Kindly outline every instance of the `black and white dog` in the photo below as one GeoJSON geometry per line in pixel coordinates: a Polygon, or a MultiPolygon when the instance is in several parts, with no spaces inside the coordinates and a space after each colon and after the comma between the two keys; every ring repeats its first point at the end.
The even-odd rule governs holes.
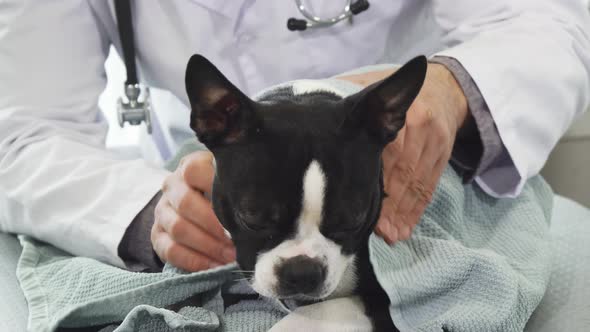
{"type": "Polygon", "coordinates": [[[186,72],[186,88],[191,106],[191,127],[199,138],[214,154],[217,168],[212,195],[214,210],[225,228],[230,232],[237,249],[237,261],[241,268],[251,272],[250,281],[254,290],[266,297],[307,301],[319,301],[330,298],[355,295],[361,298],[367,315],[377,331],[396,331],[389,314],[389,299],[377,281],[369,260],[368,239],[377,221],[384,196],[381,154],[385,145],[393,140],[405,122],[406,112],[422,87],[427,67],[426,57],[421,56],[413,59],[391,76],[353,95],[343,98],[329,92],[314,92],[253,101],[231,84],[213,64],[200,55],[193,55],[189,61],[186,72]]]}

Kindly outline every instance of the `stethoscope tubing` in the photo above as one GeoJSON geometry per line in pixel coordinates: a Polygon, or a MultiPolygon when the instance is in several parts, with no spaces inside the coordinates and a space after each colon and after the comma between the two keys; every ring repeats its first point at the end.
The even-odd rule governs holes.
{"type": "Polygon", "coordinates": [[[353,15],[350,9],[351,4],[352,0],[348,0],[345,6],[342,11],[338,15],[328,18],[322,18],[314,15],[307,9],[303,3],[303,0],[295,0],[297,7],[299,11],[308,21],[308,28],[310,23],[313,26],[327,26],[332,25],[348,18],[353,15]]]}

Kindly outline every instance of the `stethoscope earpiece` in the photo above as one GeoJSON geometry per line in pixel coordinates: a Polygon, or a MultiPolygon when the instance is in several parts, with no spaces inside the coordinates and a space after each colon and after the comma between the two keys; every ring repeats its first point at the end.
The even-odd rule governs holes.
{"type": "Polygon", "coordinates": [[[291,31],[303,31],[309,28],[324,27],[331,26],[343,20],[347,19],[364,11],[369,8],[369,4],[368,0],[358,0],[352,3],[352,0],[348,0],[346,5],[340,14],[336,16],[327,19],[323,19],[312,14],[303,4],[302,0],[295,0],[298,10],[306,18],[304,19],[289,18],[287,22],[287,28],[291,31]]]}
{"type": "Polygon", "coordinates": [[[351,3],[350,10],[354,16],[368,9],[369,7],[369,2],[366,0],[359,0],[352,4],[351,3]]]}
{"type": "Polygon", "coordinates": [[[307,29],[307,21],[300,19],[293,18],[289,18],[287,22],[287,28],[291,31],[302,31],[307,29]]]}

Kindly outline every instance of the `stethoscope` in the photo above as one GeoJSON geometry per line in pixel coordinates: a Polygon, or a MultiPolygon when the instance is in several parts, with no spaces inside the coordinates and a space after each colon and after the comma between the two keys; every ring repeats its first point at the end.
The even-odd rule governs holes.
{"type": "Polygon", "coordinates": [[[358,0],[352,3],[352,0],[348,0],[340,14],[330,18],[322,18],[314,15],[305,7],[302,0],[295,0],[298,10],[306,19],[288,18],[287,25],[288,29],[292,31],[301,31],[312,28],[328,27],[346,19],[352,19],[353,15],[356,15],[368,9],[370,3],[366,0],[358,0]]]}
{"type": "MultiPolygon", "coordinates": [[[[134,125],[138,125],[145,121],[147,127],[148,133],[152,133],[151,105],[150,100],[149,89],[145,89],[144,94],[141,91],[136,72],[135,58],[134,39],[130,4],[130,0],[115,0],[115,9],[119,31],[119,33],[127,75],[127,79],[125,83],[124,88],[126,98],[119,98],[118,103],[118,118],[121,128],[127,123],[134,125]],[[143,98],[139,98],[141,94],[143,98]]],[[[323,18],[316,16],[307,9],[302,0],[295,0],[298,10],[306,19],[289,18],[287,24],[288,29],[292,31],[301,31],[311,28],[329,27],[339,22],[347,19],[351,20],[353,16],[365,11],[369,8],[369,2],[366,0],[348,0],[340,14],[330,18],[323,18]]],[[[157,122],[153,123],[157,126],[157,122]]]]}

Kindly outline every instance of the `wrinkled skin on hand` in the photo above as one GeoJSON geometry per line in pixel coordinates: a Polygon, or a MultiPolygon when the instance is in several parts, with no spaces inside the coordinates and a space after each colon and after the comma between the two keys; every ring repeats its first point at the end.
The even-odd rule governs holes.
{"type": "MultiPolygon", "coordinates": [[[[466,100],[462,90],[450,72],[443,65],[429,64],[424,85],[407,114],[406,123],[394,141],[387,145],[382,154],[384,169],[384,186],[388,197],[384,198],[381,214],[374,232],[380,236],[389,244],[408,239],[430,201],[440,178],[450,158],[457,133],[469,116],[466,100]]],[[[337,77],[364,86],[369,85],[390,75],[394,70],[387,70],[337,77]]]]}
{"type": "Polygon", "coordinates": [[[162,190],[162,196],[155,209],[154,215],[155,219],[151,234],[151,241],[155,251],[162,261],[169,262],[175,266],[190,272],[204,270],[235,261],[236,257],[235,249],[231,241],[225,234],[220,222],[213,211],[211,203],[206,197],[204,193],[211,193],[214,175],[213,156],[210,152],[201,151],[187,155],[181,161],[177,169],[166,178],[162,190]]]}

